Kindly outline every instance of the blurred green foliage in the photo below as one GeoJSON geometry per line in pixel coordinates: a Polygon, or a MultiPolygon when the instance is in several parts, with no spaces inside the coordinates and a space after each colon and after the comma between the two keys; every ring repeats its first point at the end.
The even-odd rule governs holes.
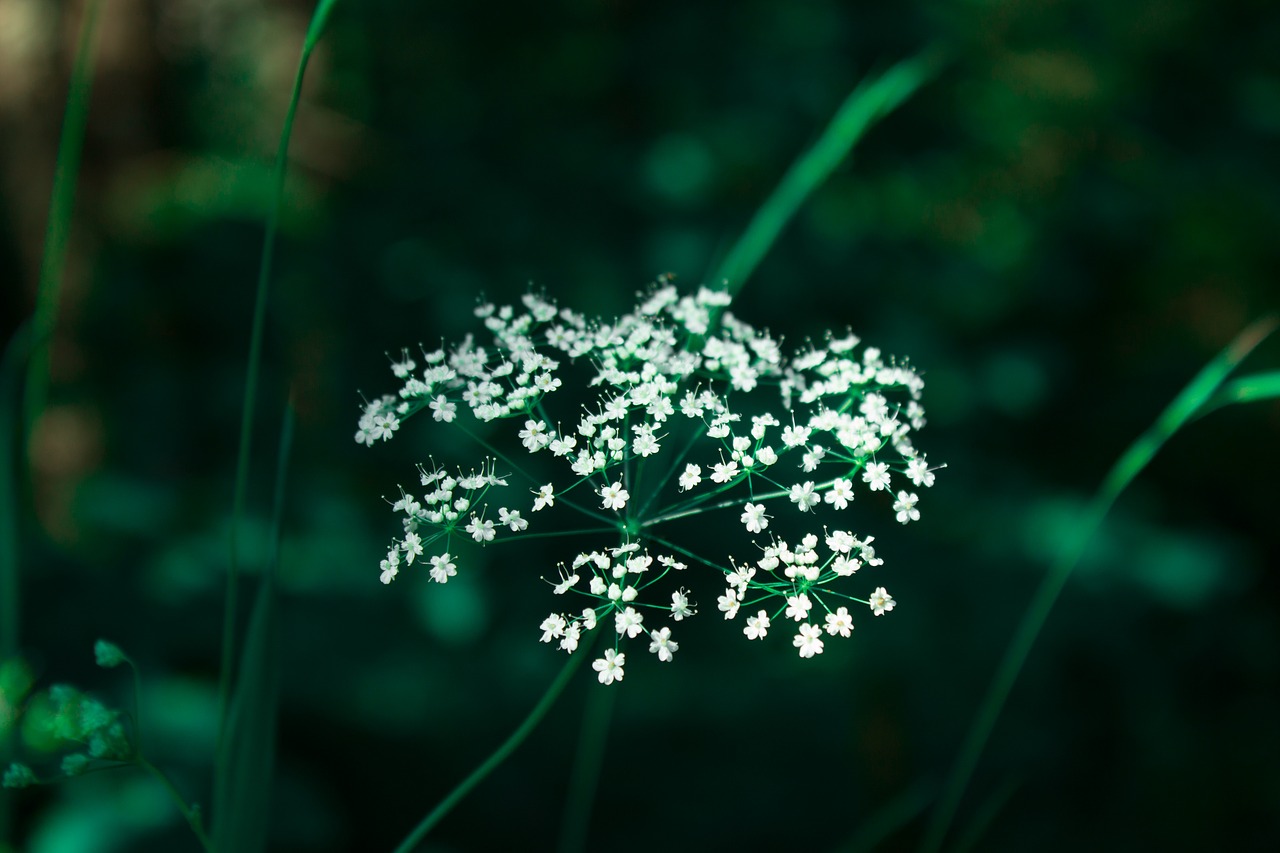
{"type": "MultiPolygon", "coordinates": [[[[303,90],[272,292],[249,521],[240,538],[245,572],[260,573],[267,559],[273,447],[289,386],[296,390],[298,426],[279,564],[280,715],[270,850],[387,850],[520,720],[563,661],[535,639],[548,600],[530,581],[564,555],[556,543],[469,551],[457,581],[443,588],[406,574],[390,589],[377,583],[377,561],[398,525],[384,502],[424,456],[470,464],[477,452],[454,432],[414,421],[397,441],[370,451],[352,442],[361,399],[392,387],[384,353],[469,332],[476,296],[511,301],[531,283],[581,311],[613,314],[659,271],[698,284],[858,79],[934,43],[956,54],[947,72],[880,125],[805,207],[744,288],[735,311],[792,342],[841,324],[925,370],[929,456],[949,463],[909,532],[866,516],[900,607],[816,660],[800,662],[785,644],[749,645],[706,611],[686,629],[675,665],[637,659],[618,695],[587,849],[790,848],[836,849],[943,777],[1029,594],[1109,464],[1231,336],[1280,296],[1280,11],[1264,0],[845,2],[443,4],[339,2],[303,90]]],[[[22,660],[0,669],[0,725],[25,693],[65,681],[127,708],[129,682],[94,666],[93,641],[109,635],[141,668],[148,754],[192,800],[209,803],[221,607],[238,416],[271,157],[311,6],[297,2],[173,0],[107,6],[46,413],[37,430],[23,534],[22,660]]],[[[1275,530],[1280,408],[1268,403],[1220,411],[1180,433],[1120,503],[1051,617],[959,812],[958,830],[999,802],[979,849],[1270,849],[1280,838],[1280,543],[1275,530]]],[[[1,1],[0,146],[0,313],[6,338],[31,309],[75,4],[1,1]]],[[[588,684],[583,677],[522,749],[437,829],[431,850],[553,848],[588,684]]],[[[19,848],[35,852],[197,849],[165,794],[149,777],[123,770],[17,796],[19,848]]],[[[880,846],[910,850],[922,823],[913,818],[880,846]]],[[[1274,368],[1280,346],[1270,340],[1254,358],[1274,368]]]]}

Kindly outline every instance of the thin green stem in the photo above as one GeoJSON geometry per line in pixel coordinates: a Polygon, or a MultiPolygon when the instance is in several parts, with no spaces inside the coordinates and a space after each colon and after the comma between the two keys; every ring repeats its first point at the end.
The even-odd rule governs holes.
{"type": "Polygon", "coordinates": [[[1214,361],[1210,362],[1170,404],[1151,427],[1138,437],[1127,449],[1109,471],[1076,528],[1075,534],[1039,585],[1007,647],[962,746],[920,845],[921,851],[939,851],[969,781],[1000,714],[1030,652],[1057,599],[1101,523],[1121,493],[1147,465],[1163,445],[1211,399],[1232,369],[1277,326],[1276,318],[1267,317],[1244,330],[1214,361]]]}
{"type": "Polygon", "coordinates": [[[395,853],[408,853],[414,849],[438,822],[442,819],[475,787],[508,758],[523,742],[542,720],[561,694],[584,659],[589,656],[585,648],[581,648],[570,656],[561,671],[526,718],[498,749],[450,792],[435,808],[424,817],[395,850],[395,853]]]}
{"type": "MultiPolygon", "coordinates": [[[[709,505],[696,505],[661,513],[644,521],[641,526],[647,528],[658,524],[683,518],[702,513],[730,507],[739,506],[745,501],[741,498],[733,498],[709,505]]],[[[757,496],[755,500],[764,500],[788,495],[790,491],[780,490],[780,491],[757,496]]]]}
{"type": "Polygon", "coordinates": [[[165,773],[141,755],[137,755],[134,760],[137,765],[148,772],[162,784],[199,841],[205,853],[215,853],[215,849],[203,827],[199,809],[189,805],[165,773]]]}
{"type": "Polygon", "coordinates": [[[719,565],[718,565],[675,543],[647,532],[646,536],[653,541],[663,546],[671,549],[697,562],[728,574],[733,570],[719,565]]]}
{"type": "Polygon", "coordinates": [[[617,691],[609,689],[589,689],[587,693],[586,707],[577,745],[574,766],[570,780],[558,847],[559,853],[578,853],[585,850],[590,820],[601,769],[617,691]]]}
{"type": "Polygon", "coordinates": [[[518,537],[500,537],[487,544],[493,546],[504,544],[521,543],[531,539],[572,536],[595,535],[619,532],[617,525],[606,528],[593,528],[559,531],[548,531],[532,533],[521,532],[518,537]]]}
{"type": "Polygon", "coordinates": [[[30,357],[25,392],[23,421],[26,440],[30,440],[32,428],[44,407],[49,383],[49,349],[59,305],[71,228],[71,222],[92,86],[92,64],[94,41],[101,4],[100,0],[90,0],[84,11],[66,103],[57,156],[34,314],[30,357]]]}
{"type": "Polygon", "coordinates": [[[245,505],[251,454],[252,432],[265,324],[268,289],[283,198],[289,146],[304,77],[308,62],[336,0],[320,0],[312,18],[302,49],[275,158],[271,199],[266,222],[263,248],[259,268],[243,398],[229,543],[229,556],[222,633],[219,684],[219,726],[215,775],[221,775],[225,760],[224,749],[236,647],[237,582],[239,567],[238,536],[245,505]]]}
{"type": "Polygon", "coordinates": [[[706,432],[706,424],[700,422],[697,428],[691,431],[690,435],[679,453],[674,457],[672,462],[662,478],[658,480],[655,486],[643,503],[637,515],[641,518],[646,517],[648,511],[654,500],[658,498],[666,484],[670,482],[679,466],[684,463],[687,456],[696,442],[706,432]]]}

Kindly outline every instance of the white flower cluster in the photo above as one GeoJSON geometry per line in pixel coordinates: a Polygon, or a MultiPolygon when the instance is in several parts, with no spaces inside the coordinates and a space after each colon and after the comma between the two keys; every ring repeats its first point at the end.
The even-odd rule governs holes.
{"type": "MultiPolygon", "coordinates": [[[[420,485],[428,489],[420,500],[402,489],[400,498],[392,506],[394,511],[403,513],[403,538],[394,542],[381,564],[381,583],[388,584],[398,575],[401,562],[410,565],[440,538],[449,536],[461,526],[474,541],[481,543],[493,541],[496,531],[495,522],[488,516],[488,504],[481,501],[492,486],[507,486],[507,481],[496,475],[492,460],[486,460],[481,469],[453,477],[432,462],[430,468],[419,466],[420,485]]],[[[451,555],[447,552],[430,558],[432,580],[443,584],[457,573],[451,555]]],[[[516,532],[523,531],[529,524],[518,511],[503,506],[497,512],[498,524],[516,532]]]]}
{"type": "MultiPolygon", "coordinates": [[[[609,322],[593,321],[532,293],[523,297],[523,310],[484,304],[475,310],[493,339],[486,347],[469,336],[456,346],[422,352],[423,368],[406,352],[391,367],[402,389],[366,405],[355,440],[368,445],[391,438],[403,420],[427,410],[435,421],[450,425],[466,411],[478,422],[515,419],[514,437],[527,454],[547,453],[565,472],[547,484],[520,470],[498,478],[490,460],[477,471],[455,477],[432,464],[419,472],[427,492],[420,500],[403,493],[393,507],[404,514],[404,533],[381,564],[384,584],[443,537],[445,553],[430,558],[432,579],[443,583],[456,572],[449,537],[463,535],[484,546],[500,534],[520,534],[529,524],[511,499],[494,514],[484,497],[516,475],[527,478],[533,513],[561,504],[586,516],[620,543],[604,550],[579,551],[554,590],[588,597],[591,605],[576,613],[552,613],[542,624],[542,640],[573,653],[584,635],[612,615],[615,642],[595,664],[601,683],[622,680],[625,662],[620,642],[645,634],[659,660],[670,661],[678,647],[668,626],[649,628],[644,617],[664,613],[677,622],[694,613],[684,587],[649,602],[640,598],[671,571],[691,565],[713,570],[729,585],[718,606],[726,618],[765,605],[746,620],[746,637],[762,639],[775,619],[788,618],[801,623],[793,642],[803,658],[822,652],[821,634],[848,636],[854,625],[844,602],[858,602],[881,616],[895,604],[882,586],[864,599],[833,590],[863,566],[880,566],[870,542],[842,529],[824,534],[827,551],[819,555],[817,533],[804,534],[796,548],[772,537],[752,566],[720,561],[664,538],[662,525],[694,515],[729,513],[753,535],[764,533],[779,514],[794,508],[791,524],[812,514],[847,511],[859,483],[892,496],[894,478],[905,478],[918,490],[934,485],[936,468],[914,447],[912,432],[924,426],[923,379],[906,364],[887,358],[849,333],[787,356],[774,338],[727,313],[728,294],[705,288],[684,297],[662,276],[633,312],[609,322]],[[559,420],[550,410],[552,396],[570,399],[559,420]],[[807,622],[816,601],[824,622],[807,622]],[[586,366],[589,373],[580,380],[569,371],[586,366]]],[[[891,507],[902,524],[920,520],[918,492],[900,488],[891,507]]]]}
{"type": "MultiPolygon", "coordinates": [[[[736,566],[727,577],[728,587],[718,601],[718,607],[726,619],[734,619],[745,605],[748,610],[772,599],[785,599],[784,616],[800,623],[793,643],[802,658],[812,657],[823,652],[822,627],[807,622],[816,599],[824,613],[825,632],[829,635],[850,636],[854,626],[847,607],[839,606],[833,611],[827,602],[829,596],[848,601],[861,601],[848,595],[824,588],[840,579],[852,576],[864,565],[877,566],[884,564],[871,545],[874,537],[859,539],[847,531],[838,530],[825,535],[825,543],[830,553],[825,559],[817,552],[818,536],[809,533],[794,550],[784,541],[775,541],[764,548],[761,558],[752,566],[736,566]]],[[[779,604],[772,615],[765,608],[747,618],[743,633],[749,639],[763,639],[778,615],[779,604]]],[[[866,602],[876,616],[891,611],[896,603],[881,586],[866,602]]]]}

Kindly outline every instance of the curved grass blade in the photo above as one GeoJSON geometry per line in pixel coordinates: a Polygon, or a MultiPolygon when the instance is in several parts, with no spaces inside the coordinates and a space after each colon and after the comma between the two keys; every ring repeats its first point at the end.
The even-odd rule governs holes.
{"type": "Polygon", "coordinates": [[[251,853],[265,849],[270,810],[270,785],[274,764],[279,677],[281,667],[277,621],[276,575],[288,466],[294,428],[294,411],[291,404],[286,407],[280,435],[269,556],[257,594],[246,637],[235,694],[226,723],[225,745],[226,761],[214,791],[213,842],[215,850],[251,853]]]}
{"type": "Polygon", "coordinates": [[[1244,330],[1182,390],[1152,425],[1132,443],[1108,472],[1066,547],[1038,587],[1005,652],[958,755],[920,846],[921,851],[939,851],[960,801],[988,739],[1042,627],[1065,584],[1113,503],[1163,446],[1183,426],[1211,403],[1233,369],[1279,325],[1276,317],[1263,318],[1244,330]]]}
{"type": "Polygon", "coordinates": [[[284,189],[289,145],[304,76],[312,52],[337,0],[320,0],[305,37],[276,155],[273,176],[272,201],[268,213],[258,277],[242,408],[229,545],[229,560],[224,609],[219,687],[219,716],[220,722],[215,764],[215,789],[225,771],[224,745],[235,654],[237,585],[239,564],[238,531],[244,508],[251,454],[252,429],[260,368],[268,289],[284,189]]]}
{"type": "Polygon", "coordinates": [[[49,380],[49,346],[59,306],[77,184],[92,85],[92,57],[101,0],[90,0],[84,11],[66,103],[57,156],[33,321],[32,345],[25,391],[23,421],[28,441],[34,424],[44,407],[49,380]]]}
{"type": "Polygon", "coordinates": [[[715,287],[726,281],[730,295],[736,295],[801,205],[817,187],[823,183],[873,124],[894,110],[939,72],[944,63],[942,53],[933,49],[895,65],[879,77],[863,81],[845,100],[813,146],[799,157],[786,172],[778,186],[757,211],[744,232],[734,244],[716,270],[711,282],[715,287]]]}

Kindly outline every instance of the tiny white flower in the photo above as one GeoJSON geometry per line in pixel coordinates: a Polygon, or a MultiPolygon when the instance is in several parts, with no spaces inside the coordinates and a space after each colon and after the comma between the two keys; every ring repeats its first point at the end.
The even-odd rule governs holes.
{"type": "Polygon", "coordinates": [[[863,481],[867,483],[872,491],[876,491],[889,488],[890,482],[887,463],[882,463],[872,462],[867,464],[862,477],[863,481]]]}
{"type": "Polygon", "coordinates": [[[836,558],[831,567],[833,571],[836,575],[844,577],[851,576],[861,567],[861,563],[858,559],[853,559],[844,555],[841,555],[836,558]]]}
{"type": "Polygon", "coordinates": [[[639,574],[645,572],[653,562],[652,556],[645,554],[638,554],[635,556],[627,559],[626,564],[627,571],[639,574]]]}
{"type": "Polygon", "coordinates": [[[411,565],[414,561],[415,557],[423,554],[423,545],[420,536],[414,532],[410,532],[405,537],[401,546],[405,553],[406,562],[411,565]]]}
{"type": "Polygon", "coordinates": [[[554,638],[558,638],[562,636],[566,627],[566,621],[563,615],[556,613],[552,613],[542,622],[540,627],[543,632],[541,642],[548,643],[554,638]]]}
{"type": "Polygon", "coordinates": [[[660,449],[659,443],[650,431],[637,436],[633,441],[632,446],[632,452],[641,457],[647,457],[657,453],[660,449]]]}
{"type": "Polygon", "coordinates": [[[548,446],[550,439],[546,432],[547,424],[543,421],[530,420],[526,420],[524,428],[518,433],[523,445],[530,453],[534,453],[548,446]]]}
{"type": "Polygon", "coordinates": [[[765,610],[759,610],[756,616],[749,616],[746,621],[747,623],[744,632],[748,639],[764,639],[770,626],[770,620],[765,610]]]}
{"type": "Polygon", "coordinates": [[[549,483],[540,487],[534,494],[536,495],[533,507],[533,511],[538,511],[546,507],[554,506],[555,500],[554,489],[553,484],[549,483]]]}
{"type": "Polygon", "coordinates": [[[509,510],[505,507],[499,508],[499,523],[504,525],[514,532],[519,532],[528,528],[528,521],[522,518],[519,511],[515,510],[509,510]]]}
{"type": "Polygon", "coordinates": [[[856,543],[855,538],[849,532],[841,530],[837,530],[826,538],[826,543],[832,551],[842,554],[848,554],[852,549],[856,543]]]}
{"type": "Polygon", "coordinates": [[[628,607],[615,615],[615,630],[620,635],[624,634],[629,638],[633,638],[643,630],[643,616],[632,607],[628,607]]]}
{"type": "Polygon", "coordinates": [[[758,534],[768,527],[768,517],[765,513],[765,508],[763,504],[754,504],[749,502],[745,506],[740,520],[746,527],[749,532],[758,534]]]}
{"type": "Polygon", "coordinates": [[[738,466],[736,461],[731,460],[727,463],[722,462],[715,465],[711,479],[717,483],[726,483],[733,479],[738,473],[738,466]]]}
{"type": "Polygon", "coordinates": [[[687,464],[685,470],[680,476],[678,482],[681,491],[687,491],[697,486],[701,481],[701,467],[695,464],[687,464]]]}
{"type": "Polygon", "coordinates": [[[787,597],[788,606],[785,615],[793,619],[798,622],[804,620],[812,607],[812,603],[806,594],[802,593],[796,596],[787,597]]]}
{"type": "Polygon", "coordinates": [[[910,461],[907,466],[907,475],[914,485],[918,486],[928,487],[932,486],[935,480],[935,476],[933,472],[928,469],[928,465],[926,460],[922,458],[915,458],[910,461]]]}
{"type": "Polygon", "coordinates": [[[804,426],[788,426],[784,428],[782,435],[782,441],[788,448],[793,448],[805,445],[809,441],[810,429],[804,426]]]}
{"type": "Polygon", "coordinates": [[[488,542],[494,540],[495,530],[495,526],[491,520],[480,520],[475,515],[471,515],[471,520],[465,528],[475,541],[479,543],[488,542]]]}
{"type": "Polygon", "coordinates": [[[904,525],[910,521],[920,520],[920,513],[915,505],[918,500],[918,496],[914,493],[908,493],[905,491],[900,491],[892,508],[897,512],[896,519],[904,525]]]}
{"type": "Polygon", "coordinates": [[[674,654],[678,649],[678,643],[670,639],[671,635],[671,629],[665,626],[659,630],[652,631],[650,635],[651,641],[649,652],[657,654],[660,661],[669,662],[673,659],[674,654]]]}
{"type": "Polygon", "coordinates": [[[811,658],[823,652],[824,642],[820,639],[821,631],[819,626],[807,624],[800,625],[799,632],[793,639],[793,646],[799,650],[799,655],[803,658],[811,658]]]}
{"type": "Polygon", "coordinates": [[[630,496],[628,491],[622,488],[621,482],[619,481],[601,488],[599,493],[603,500],[602,508],[616,510],[622,510],[625,506],[630,496]]]}
{"type": "Polygon", "coordinates": [[[841,607],[834,613],[828,613],[825,617],[825,630],[830,635],[840,634],[843,637],[849,637],[854,627],[852,621],[852,619],[846,607],[841,607]]]}
{"type": "Polygon", "coordinates": [[[868,604],[875,616],[880,616],[888,612],[892,611],[896,604],[893,598],[889,595],[884,587],[878,587],[872,594],[869,599],[868,604]]]}
{"type": "Polygon", "coordinates": [[[455,419],[456,415],[457,407],[455,403],[451,402],[443,395],[437,395],[428,406],[433,411],[433,417],[434,421],[449,423],[455,419]]]}
{"type": "Polygon", "coordinates": [[[559,648],[569,653],[575,651],[579,644],[581,633],[581,629],[576,622],[568,625],[559,644],[559,648]]]}
{"type": "Polygon", "coordinates": [[[806,473],[810,473],[816,469],[826,454],[826,450],[820,445],[814,445],[809,451],[803,454],[801,467],[806,473]]]}
{"type": "Polygon", "coordinates": [[[728,588],[724,594],[718,598],[718,609],[725,613],[725,619],[732,619],[737,615],[740,605],[740,593],[732,588],[728,588]]]}
{"type": "Polygon", "coordinates": [[[553,587],[554,594],[558,595],[562,595],[579,582],[580,576],[576,573],[565,574],[563,566],[561,568],[561,582],[553,587]]]}
{"type": "Polygon", "coordinates": [[[801,512],[808,512],[822,500],[814,491],[814,484],[811,480],[801,484],[796,484],[791,487],[790,500],[797,505],[801,512]]]}
{"type": "Polygon", "coordinates": [[[430,575],[433,581],[440,583],[446,583],[449,578],[456,575],[456,565],[452,562],[451,555],[446,552],[442,555],[430,557],[431,566],[430,575]]]}
{"type": "Polygon", "coordinates": [[[681,621],[686,617],[694,615],[697,612],[691,608],[690,603],[685,590],[682,588],[676,592],[672,593],[672,599],[671,612],[673,621],[681,621]]]}
{"type": "Polygon", "coordinates": [[[394,413],[387,412],[374,416],[372,424],[372,428],[369,432],[370,439],[369,443],[379,440],[389,440],[394,432],[399,428],[399,420],[394,413]]]}
{"type": "Polygon", "coordinates": [[[601,684],[609,685],[616,681],[622,681],[624,675],[625,653],[619,653],[612,649],[607,649],[603,658],[593,661],[593,669],[599,673],[598,679],[601,684]]]}
{"type": "Polygon", "coordinates": [[[672,557],[665,555],[661,555],[657,558],[660,564],[669,568],[679,571],[687,568],[686,564],[672,557]]]}
{"type": "Polygon", "coordinates": [[[572,452],[577,446],[577,440],[571,435],[564,435],[558,437],[550,442],[549,449],[554,456],[558,458],[566,456],[572,452]]]}
{"type": "Polygon", "coordinates": [[[843,478],[835,478],[831,488],[824,496],[824,501],[832,506],[837,510],[845,509],[854,496],[851,481],[843,478]]]}
{"type": "Polygon", "coordinates": [[[412,358],[408,355],[407,349],[402,350],[402,360],[391,364],[392,371],[396,378],[402,379],[406,379],[412,371],[416,368],[416,364],[412,358]]]}

